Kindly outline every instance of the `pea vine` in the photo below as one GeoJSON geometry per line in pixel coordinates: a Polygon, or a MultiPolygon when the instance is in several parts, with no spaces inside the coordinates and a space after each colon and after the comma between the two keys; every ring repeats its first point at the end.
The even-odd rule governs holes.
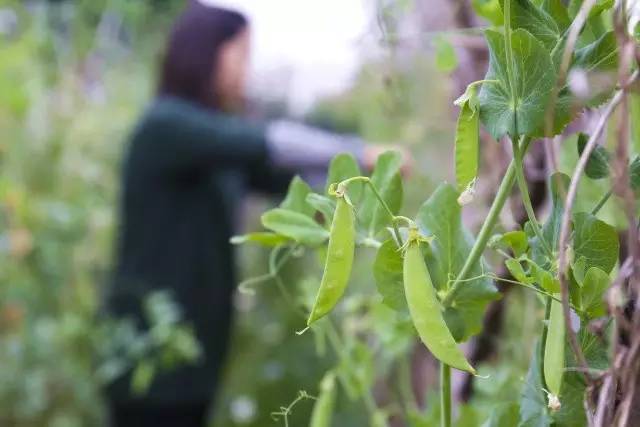
{"type": "MultiPolygon", "coordinates": [[[[460,345],[480,333],[487,305],[500,298],[497,281],[526,289],[544,314],[520,401],[514,403],[516,410],[498,412],[484,425],[560,426],[591,425],[627,425],[635,396],[634,385],[640,371],[640,311],[635,308],[640,272],[635,193],[640,190],[640,157],[630,161],[629,104],[638,75],[634,52],[638,45],[630,29],[627,2],[597,1],[571,1],[567,7],[561,0],[496,0],[491,8],[488,2],[476,2],[477,11],[496,25],[485,31],[490,60],[485,79],[471,83],[455,103],[460,107],[455,140],[456,185],[441,184],[411,218],[399,215],[404,197],[400,155],[391,151],[380,156],[371,176],[364,176],[352,155],[340,154],[331,161],[324,195],[315,193],[299,176],[292,181],[284,203],[261,216],[266,231],[235,237],[233,243],[254,243],[273,248],[268,274],[244,282],[240,289],[246,291],[265,281],[274,281],[320,342],[327,338],[340,364],[322,379],[311,422],[312,427],[330,426],[336,393],[335,378],[350,398],[361,398],[374,426],[388,425],[389,416],[398,415],[418,426],[421,415],[406,380],[400,383],[400,405],[379,406],[372,393],[373,375],[362,366],[371,366],[372,352],[352,334],[335,326],[328,315],[337,310],[349,284],[354,260],[376,251],[371,268],[383,303],[411,322],[421,342],[440,363],[440,426],[452,425],[451,368],[477,376],[476,369],[460,345]],[[548,175],[549,212],[541,223],[531,199],[524,164],[531,146],[570,137],[565,127],[587,109],[599,113],[590,135],[580,134],[576,142],[579,159],[571,177],[555,170],[548,175]],[[510,141],[512,157],[476,237],[462,226],[461,213],[465,205],[478,203],[475,197],[480,168],[480,126],[496,141],[510,141]],[[278,276],[283,265],[306,249],[317,250],[323,258],[324,270],[317,293],[295,297],[278,276]],[[617,75],[617,81],[592,96],[575,95],[565,81],[571,72],[617,75]],[[593,181],[609,178],[614,183],[587,212],[573,209],[582,175],[593,181]],[[621,251],[617,229],[597,216],[614,198],[626,212],[627,258],[620,263],[621,251]],[[520,229],[504,230],[499,220],[516,187],[528,220],[520,229]],[[618,130],[613,154],[598,144],[611,116],[618,111],[618,130]],[[501,259],[491,270],[483,256],[501,259]],[[592,324],[601,324],[608,333],[594,334],[592,324]],[[614,349],[615,364],[606,348],[614,349]]],[[[350,312],[354,317],[360,308],[374,306],[380,302],[362,297],[350,312]]],[[[277,414],[286,417],[292,405],[277,414]]]]}

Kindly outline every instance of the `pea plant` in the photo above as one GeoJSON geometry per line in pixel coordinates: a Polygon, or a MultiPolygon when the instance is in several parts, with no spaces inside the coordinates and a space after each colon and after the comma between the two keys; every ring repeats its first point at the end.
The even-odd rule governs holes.
{"type": "MultiPolygon", "coordinates": [[[[399,406],[378,407],[359,370],[363,365],[353,349],[345,349],[344,338],[331,319],[349,284],[354,260],[375,250],[371,268],[382,303],[411,320],[411,330],[440,364],[440,426],[452,426],[451,368],[482,379],[460,345],[479,333],[487,306],[501,297],[495,284],[499,281],[529,290],[544,315],[520,397],[506,410],[496,410],[484,424],[533,426],[632,425],[631,413],[640,400],[637,389],[640,366],[640,310],[636,309],[640,259],[635,191],[640,190],[640,156],[629,162],[631,101],[637,78],[637,42],[632,30],[631,9],[625,1],[593,0],[563,2],[559,0],[473,1],[478,11],[496,25],[484,31],[489,51],[489,67],[484,79],[471,83],[455,103],[460,108],[455,139],[455,185],[441,183],[412,217],[399,215],[404,197],[400,155],[390,152],[381,155],[370,177],[362,174],[354,157],[340,153],[331,163],[324,195],[315,193],[303,180],[296,176],[282,205],[261,216],[266,231],[235,237],[234,243],[255,243],[272,248],[269,274],[243,282],[241,289],[250,292],[259,281],[274,280],[306,321],[306,329],[320,337],[326,336],[341,362],[321,380],[310,425],[316,427],[330,426],[338,383],[348,395],[363,398],[373,426],[387,425],[391,416],[401,412],[409,425],[431,425],[402,401],[399,406]],[[571,177],[551,168],[548,178],[550,209],[543,222],[536,217],[524,168],[525,158],[531,146],[568,139],[567,125],[589,109],[597,119],[576,139],[579,159],[571,177]],[[480,169],[479,154],[481,125],[493,140],[510,142],[513,155],[478,233],[474,236],[461,223],[463,207],[474,204],[480,169]],[[325,266],[316,297],[295,299],[277,275],[284,264],[304,250],[317,250],[325,266]],[[589,183],[609,177],[613,185],[587,212],[574,209],[578,186],[584,174],[589,183]],[[504,229],[498,222],[515,186],[528,220],[520,229],[504,229]],[[627,221],[621,232],[597,216],[613,194],[627,221]],[[567,76],[606,76],[596,90],[583,93],[573,89],[567,76]],[[598,144],[614,113],[616,129],[612,151],[598,144]],[[501,261],[492,265],[483,258],[489,253],[501,261]]],[[[276,414],[286,421],[291,406],[276,414]]],[[[299,399],[314,398],[304,392],[299,399]]]]}

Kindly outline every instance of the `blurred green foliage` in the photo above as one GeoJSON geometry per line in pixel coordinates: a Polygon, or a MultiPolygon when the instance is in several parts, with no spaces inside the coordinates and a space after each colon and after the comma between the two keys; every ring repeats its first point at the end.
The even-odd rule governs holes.
{"type": "MultiPolygon", "coordinates": [[[[0,424],[19,427],[103,425],[104,410],[100,386],[126,367],[129,359],[139,362],[138,386],[143,390],[149,371],[149,349],[162,348],[167,358],[194,356],[195,348],[186,336],[187,330],[173,328],[180,320],[165,295],[150,301],[157,328],[146,335],[129,324],[110,322],[99,316],[100,301],[109,277],[117,210],[119,164],[126,136],[153,91],[155,67],[171,19],[182,2],[175,0],[140,1],[129,0],[32,1],[0,0],[0,195],[0,424]],[[147,347],[135,350],[134,342],[142,338],[147,347]]],[[[339,365],[330,350],[331,328],[297,336],[305,321],[282,295],[277,283],[266,282],[252,295],[238,294],[235,301],[237,316],[227,370],[213,413],[213,425],[260,427],[278,424],[270,415],[295,399],[301,389],[315,396],[324,371],[333,367],[344,378],[339,387],[334,425],[365,425],[363,402],[355,398],[369,388],[375,378],[405,378],[414,338],[408,318],[370,300],[377,298],[371,268],[374,249],[355,266],[349,293],[339,309],[340,316],[358,320],[336,326],[348,340],[343,343],[350,361],[339,365]],[[372,340],[365,345],[357,338],[374,331],[372,340]],[[352,316],[364,307],[369,307],[366,317],[352,316]]],[[[401,66],[381,60],[364,66],[349,92],[321,102],[307,120],[340,131],[357,133],[374,142],[405,142],[416,158],[416,174],[405,189],[405,210],[414,212],[434,187],[432,183],[450,178],[451,150],[455,125],[452,118],[450,85],[445,75],[433,70],[433,59],[418,55],[401,66]]],[[[537,332],[535,305],[530,296],[514,290],[508,297],[505,339],[500,344],[499,358],[480,368],[481,375],[492,375],[490,380],[476,379],[475,407],[462,407],[457,426],[471,426],[486,418],[496,398],[511,402],[519,393],[532,349],[521,345],[523,334],[533,337],[537,332]]],[[[319,284],[322,260],[307,254],[296,259],[282,274],[282,285],[294,299],[310,300],[319,284]]],[[[264,274],[267,263],[264,251],[247,245],[241,254],[243,278],[264,274]]],[[[428,396],[428,409],[416,411],[415,426],[432,425],[438,416],[437,397],[428,396]]],[[[290,425],[306,425],[313,403],[305,399],[295,406],[289,419],[290,425]]],[[[260,203],[249,222],[255,223],[266,202],[260,203]]],[[[407,393],[406,382],[392,393],[407,393]]]]}

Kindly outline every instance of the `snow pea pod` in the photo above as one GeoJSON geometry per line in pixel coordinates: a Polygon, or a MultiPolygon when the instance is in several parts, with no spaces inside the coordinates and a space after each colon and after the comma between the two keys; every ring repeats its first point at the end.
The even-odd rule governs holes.
{"type": "Polygon", "coordinates": [[[320,384],[320,393],[314,405],[309,426],[311,427],[330,427],[336,398],[335,377],[333,373],[329,372],[323,379],[320,384]]]}
{"type": "Polygon", "coordinates": [[[466,359],[464,355],[457,346],[455,341],[444,320],[440,304],[437,297],[419,245],[419,239],[411,236],[404,255],[403,270],[403,278],[406,298],[412,320],[417,331],[422,341],[433,355],[442,362],[455,368],[475,374],[476,372],[466,359]]]}
{"type": "Polygon", "coordinates": [[[344,293],[349,279],[353,262],[355,245],[355,214],[353,208],[343,192],[338,192],[336,208],[332,222],[324,271],[320,287],[312,310],[307,322],[307,326],[326,315],[337,303],[344,293]]]}
{"type": "Polygon", "coordinates": [[[565,325],[562,304],[552,299],[548,327],[548,331],[545,345],[544,360],[544,377],[549,392],[556,397],[559,396],[562,383],[562,379],[565,367],[564,365],[565,361],[565,325]]]}

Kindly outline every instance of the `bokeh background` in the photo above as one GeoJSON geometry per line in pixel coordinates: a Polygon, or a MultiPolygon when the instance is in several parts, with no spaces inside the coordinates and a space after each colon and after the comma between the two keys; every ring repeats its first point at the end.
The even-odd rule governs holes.
{"type": "MultiPolygon", "coordinates": [[[[104,426],[101,386],[121,370],[122,361],[113,358],[114,348],[131,344],[139,333],[105,320],[100,313],[100,300],[110,273],[119,190],[119,168],[128,133],[154,93],[156,69],[171,22],[183,5],[183,0],[94,0],[26,1],[0,0],[0,426],[104,426]]],[[[442,0],[226,0],[220,4],[238,8],[252,18],[254,51],[250,89],[250,115],[259,118],[291,117],[336,131],[359,134],[369,141],[403,143],[415,158],[415,170],[405,189],[405,211],[414,212],[439,181],[452,179],[452,149],[456,110],[451,103],[467,83],[483,75],[485,53],[479,30],[459,30],[463,27],[487,25],[474,16],[460,16],[462,2],[442,0]]],[[[212,426],[257,426],[283,425],[270,414],[289,404],[300,390],[314,391],[324,371],[335,362],[311,334],[295,335],[303,324],[274,285],[264,284],[254,295],[238,294],[232,346],[221,390],[212,412],[212,426]]],[[[476,382],[474,411],[482,410],[482,403],[519,393],[530,350],[519,346],[509,335],[536,333],[526,314],[536,307],[517,292],[511,292],[500,355],[514,362],[504,367],[496,357],[481,369],[493,376],[491,382],[476,382]]],[[[425,355],[416,349],[411,329],[383,306],[364,320],[376,331],[386,359],[374,363],[364,351],[359,375],[394,375],[398,357],[408,364],[425,355]]],[[[288,266],[282,280],[293,289],[315,289],[322,268],[319,259],[307,254],[288,266]]],[[[241,247],[241,278],[263,274],[267,267],[267,253],[259,248],[241,247]]],[[[365,426],[361,403],[340,399],[335,426],[365,426]]],[[[254,195],[247,201],[243,229],[257,229],[259,214],[279,201],[254,195]]],[[[364,260],[355,268],[353,288],[361,295],[375,296],[372,273],[364,260]]],[[[150,303],[160,325],[176,323],[171,305],[161,299],[150,303]]],[[[293,427],[306,424],[312,404],[302,402],[288,420],[293,427]]],[[[425,413],[436,411],[424,390],[416,392],[425,413]]],[[[482,208],[467,218],[471,227],[482,217],[482,208]]],[[[430,383],[408,377],[410,389],[430,383]]],[[[469,426],[483,417],[468,412],[469,426]]],[[[428,379],[436,371],[412,371],[428,379]]],[[[569,165],[576,154],[568,151],[564,158],[569,165]]],[[[493,185],[490,176],[478,191],[493,185]]],[[[345,304],[358,305],[354,295],[345,304]]]]}

